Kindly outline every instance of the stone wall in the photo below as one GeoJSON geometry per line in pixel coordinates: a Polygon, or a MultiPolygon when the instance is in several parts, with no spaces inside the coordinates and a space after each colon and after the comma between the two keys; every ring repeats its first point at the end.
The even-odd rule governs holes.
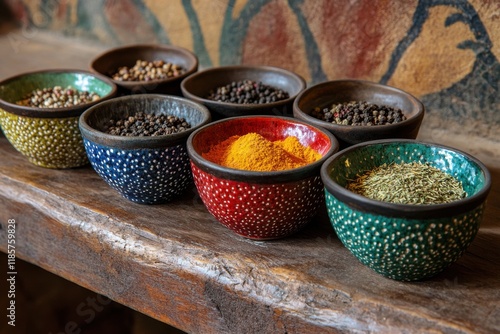
{"type": "MultiPolygon", "coordinates": [[[[70,38],[91,41],[109,46],[137,43],[166,43],[185,47],[197,53],[202,68],[232,64],[263,64],[283,67],[302,75],[310,85],[324,81],[345,78],[359,78],[388,84],[410,92],[422,99],[428,110],[418,139],[437,142],[457,147],[475,155],[491,165],[500,166],[500,63],[500,0],[414,0],[402,1],[380,0],[210,0],[120,0],[5,0],[12,15],[27,34],[36,29],[62,34],[70,38]]],[[[16,36],[12,36],[12,43],[16,43],[16,36]]]]}

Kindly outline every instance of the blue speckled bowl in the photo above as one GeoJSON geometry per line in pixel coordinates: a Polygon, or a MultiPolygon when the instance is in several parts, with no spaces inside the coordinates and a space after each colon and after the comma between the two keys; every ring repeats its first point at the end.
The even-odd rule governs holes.
{"type": "Polygon", "coordinates": [[[459,258],[474,239],[482,220],[484,205],[491,186],[491,177],[486,167],[479,161],[470,155],[449,147],[412,140],[394,139],[371,141],[355,145],[334,155],[323,164],[321,171],[321,177],[325,186],[326,200],[329,218],[340,240],[361,262],[382,275],[396,280],[411,281],[423,279],[439,273],[459,258]],[[385,163],[407,163],[416,162],[427,163],[455,177],[461,182],[467,194],[466,198],[451,203],[431,205],[409,205],[389,203],[370,199],[345,189],[348,180],[385,163]]]}
{"type": "Polygon", "coordinates": [[[154,204],[168,202],[178,195],[185,191],[192,181],[192,176],[186,146],[187,139],[194,130],[210,122],[210,113],[207,108],[195,102],[179,97],[166,95],[148,94],[138,94],[111,99],[90,108],[81,115],[79,125],[88,157],[92,166],[101,177],[124,197],[134,202],[146,204],[154,204]],[[173,115],[184,118],[192,127],[186,131],[165,136],[128,137],[111,135],[104,132],[104,124],[111,118],[116,118],[120,115],[134,115],[138,110],[148,113],[173,115]]]}

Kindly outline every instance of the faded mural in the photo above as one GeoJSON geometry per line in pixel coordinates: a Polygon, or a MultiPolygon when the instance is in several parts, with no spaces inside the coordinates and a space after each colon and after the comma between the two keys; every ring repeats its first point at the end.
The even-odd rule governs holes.
{"type": "MultiPolygon", "coordinates": [[[[443,27],[449,27],[456,24],[463,24],[469,31],[456,46],[456,54],[461,50],[472,50],[474,59],[469,71],[448,86],[438,91],[420,95],[423,102],[431,110],[439,110],[444,117],[464,120],[465,125],[471,122],[478,121],[495,126],[490,130],[498,132],[500,123],[500,96],[499,92],[500,70],[500,65],[492,50],[493,44],[486,28],[473,6],[467,0],[420,0],[414,13],[412,25],[392,53],[388,69],[381,79],[380,83],[391,84],[396,68],[407,52],[411,52],[411,46],[420,36],[433,9],[440,6],[446,6],[453,10],[444,18],[443,27]]],[[[446,75],[439,66],[430,70],[446,75]]],[[[454,57],[454,51],[449,54],[443,54],[447,57],[454,57]]],[[[500,15],[498,11],[495,15],[500,15]]],[[[449,58],[447,61],[452,62],[449,58]]]]}
{"type": "Polygon", "coordinates": [[[486,139],[493,152],[500,150],[500,101],[499,92],[500,70],[500,0],[415,0],[409,1],[373,0],[210,0],[91,0],[6,0],[7,4],[18,21],[24,24],[65,34],[70,37],[92,40],[111,46],[135,43],[158,43],[173,44],[190,49],[198,55],[201,68],[232,64],[263,64],[284,67],[302,75],[310,85],[324,81],[345,78],[357,78],[380,82],[406,90],[422,99],[428,111],[424,123],[427,127],[427,137],[432,137],[432,131],[445,128],[450,132],[486,139]]]}

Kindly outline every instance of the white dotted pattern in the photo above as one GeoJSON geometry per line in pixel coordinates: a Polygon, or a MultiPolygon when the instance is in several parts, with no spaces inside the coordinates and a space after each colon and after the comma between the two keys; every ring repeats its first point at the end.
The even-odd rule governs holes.
{"type": "Polygon", "coordinates": [[[78,117],[60,118],[33,118],[11,114],[0,109],[0,124],[5,135],[11,144],[32,163],[47,168],[69,168],[81,166],[88,163],[87,156],[83,145],[83,141],[78,126],[78,117]]]}
{"type": "Polygon", "coordinates": [[[339,238],[348,249],[364,264],[381,274],[393,279],[408,281],[418,280],[435,275],[457,260],[473,240],[478,231],[483,212],[484,205],[464,214],[450,218],[430,219],[402,219],[368,214],[354,210],[339,201],[331,193],[326,192],[326,201],[330,220],[339,238]]]}
{"type": "Polygon", "coordinates": [[[129,200],[140,203],[152,204],[166,202],[171,200],[188,188],[192,181],[188,155],[185,145],[179,145],[163,149],[145,149],[129,150],[115,149],[95,144],[84,139],[85,147],[92,166],[99,175],[112,187],[129,200]]]}
{"type": "Polygon", "coordinates": [[[194,181],[203,202],[211,214],[221,223],[239,235],[253,239],[276,239],[292,234],[308,223],[316,213],[324,199],[323,192],[323,185],[319,176],[311,177],[300,181],[278,184],[255,184],[221,179],[206,173],[191,163],[194,181]]]}

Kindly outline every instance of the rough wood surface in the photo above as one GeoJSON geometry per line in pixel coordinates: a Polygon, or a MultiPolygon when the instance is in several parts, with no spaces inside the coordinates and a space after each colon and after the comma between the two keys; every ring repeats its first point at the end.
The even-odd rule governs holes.
{"type": "Polygon", "coordinates": [[[116,193],[89,167],[67,170],[50,170],[31,165],[4,138],[0,136],[0,250],[6,251],[6,231],[8,219],[16,219],[17,256],[80,285],[190,333],[306,333],[375,332],[380,333],[403,332],[488,333],[500,332],[500,197],[500,170],[492,170],[494,184],[489,199],[484,221],[477,237],[464,256],[439,276],[418,283],[403,283],[384,278],[362,265],[341,244],[323,213],[306,229],[289,238],[268,242],[255,242],[238,237],[214,220],[205,209],[194,189],[172,203],[154,206],[133,204],[116,193]]]}

